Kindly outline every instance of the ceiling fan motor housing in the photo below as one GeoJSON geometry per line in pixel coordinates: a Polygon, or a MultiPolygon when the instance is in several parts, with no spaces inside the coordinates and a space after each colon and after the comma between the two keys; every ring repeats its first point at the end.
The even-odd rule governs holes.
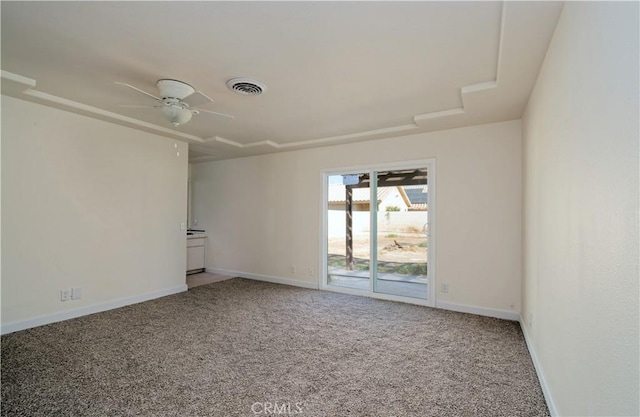
{"type": "Polygon", "coordinates": [[[182,100],[191,95],[196,91],[192,86],[186,83],[180,81],[169,79],[162,79],[157,82],[157,86],[160,92],[161,98],[173,98],[177,99],[182,100]]]}

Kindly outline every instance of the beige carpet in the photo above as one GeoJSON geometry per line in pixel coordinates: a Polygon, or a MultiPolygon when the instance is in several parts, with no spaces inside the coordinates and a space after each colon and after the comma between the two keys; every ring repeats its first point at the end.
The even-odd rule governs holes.
{"type": "Polygon", "coordinates": [[[333,416],[540,416],[549,415],[518,323],[427,308],[419,306],[251,281],[238,278],[193,288],[187,292],[136,305],[2,336],[2,416],[243,416],[266,415],[333,416]]]}

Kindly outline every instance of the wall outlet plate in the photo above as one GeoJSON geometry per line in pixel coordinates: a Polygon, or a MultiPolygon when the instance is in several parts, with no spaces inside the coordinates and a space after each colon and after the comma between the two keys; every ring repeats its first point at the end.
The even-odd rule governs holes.
{"type": "Polygon", "coordinates": [[[81,288],[77,287],[76,288],[72,288],[71,293],[71,298],[72,300],[76,300],[81,299],[81,288]]]}
{"type": "Polygon", "coordinates": [[[442,283],[441,286],[441,292],[444,293],[448,293],[449,291],[449,284],[447,283],[442,283]]]}
{"type": "Polygon", "coordinates": [[[60,292],[60,297],[61,301],[67,301],[70,299],[71,295],[71,290],[69,289],[62,289],[60,292]]]}

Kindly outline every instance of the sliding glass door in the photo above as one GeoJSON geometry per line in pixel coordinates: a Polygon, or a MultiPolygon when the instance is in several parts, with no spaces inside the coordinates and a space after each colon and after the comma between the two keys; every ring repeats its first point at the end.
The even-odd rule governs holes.
{"type": "Polygon", "coordinates": [[[348,174],[329,175],[327,181],[327,193],[326,197],[328,207],[326,220],[327,228],[327,257],[326,261],[328,273],[327,278],[330,285],[341,287],[365,290],[370,290],[370,234],[371,214],[369,208],[370,189],[369,185],[369,174],[361,172],[348,174]]]}
{"type": "Polygon", "coordinates": [[[435,207],[433,203],[434,177],[433,161],[425,161],[418,165],[406,167],[378,168],[327,173],[324,177],[325,183],[325,274],[323,286],[328,289],[417,302],[424,304],[433,304],[432,290],[433,274],[433,245],[430,238],[435,207]]]}
{"type": "Polygon", "coordinates": [[[427,299],[428,229],[428,199],[427,168],[417,168],[419,169],[376,172],[376,183],[377,207],[375,211],[376,241],[375,261],[376,267],[373,276],[373,292],[423,299],[427,299]]]}

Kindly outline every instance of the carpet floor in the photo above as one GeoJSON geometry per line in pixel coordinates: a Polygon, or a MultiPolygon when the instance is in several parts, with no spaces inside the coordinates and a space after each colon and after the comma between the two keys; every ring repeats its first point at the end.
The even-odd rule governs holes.
{"type": "Polygon", "coordinates": [[[238,416],[273,415],[328,416],[549,416],[519,323],[407,304],[235,278],[194,288],[185,293],[2,336],[1,341],[1,415],[6,416],[238,416]]]}

